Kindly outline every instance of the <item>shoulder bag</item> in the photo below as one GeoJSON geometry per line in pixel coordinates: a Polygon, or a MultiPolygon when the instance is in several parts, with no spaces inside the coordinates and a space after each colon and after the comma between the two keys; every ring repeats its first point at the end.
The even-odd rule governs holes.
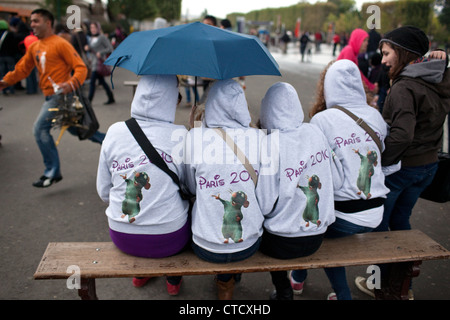
{"type": "Polygon", "coordinates": [[[84,95],[80,84],[74,91],[74,98],[76,95],[83,106],[83,114],[79,122],[80,126],[77,126],[77,134],[79,139],[82,140],[88,139],[96,133],[100,126],[91,103],[88,98],[84,95]]]}
{"type": "Polygon", "coordinates": [[[192,206],[195,196],[184,190],[181,186],[178,176],[171,170],[170,170],[165,162],[146,136],[137,122],[135,118],[131,118],[125,121],[128,128],[136,140],[151,162],[171,177],[174,182],[179,186],[179,191],[182,199],[190,201],[190,206],[192,206]]]}

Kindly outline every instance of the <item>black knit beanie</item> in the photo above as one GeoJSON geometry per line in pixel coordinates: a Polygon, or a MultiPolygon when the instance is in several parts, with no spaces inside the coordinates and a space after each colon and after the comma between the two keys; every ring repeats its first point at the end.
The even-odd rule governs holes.
{"type": "Polygon", "coordinates": [[[385,34],[380,43],[384,42],[388,42],[420,56],[424,56],[428,52],[429,48],[429,42],[428,38],[424,32],[420,29],[416,27],[410,26],[405,26],[393,30],[385,34]]]}

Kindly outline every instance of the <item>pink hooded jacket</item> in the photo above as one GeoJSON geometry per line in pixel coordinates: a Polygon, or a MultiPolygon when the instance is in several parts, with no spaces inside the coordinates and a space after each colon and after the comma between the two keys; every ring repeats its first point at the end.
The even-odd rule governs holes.
{"type": "MultiPolygon", "coordinates": [[[[367,32],[362,29],[356,29],[351,33],[348,45],[341,51],[337,59],[338,60],[346,59],[353,61],[358,66],[358,56],[360,48],[364,40],[369,36],[367,32]]],[[[376,87],[361,73],[362,81],[367,85],[370,90],[372,90],[376,87]]]]}

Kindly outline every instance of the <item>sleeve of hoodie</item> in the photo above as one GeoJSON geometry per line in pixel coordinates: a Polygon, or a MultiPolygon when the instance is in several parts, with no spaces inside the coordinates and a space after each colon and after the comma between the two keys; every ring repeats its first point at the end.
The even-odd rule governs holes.
{"type": "Polygon", "coordinates": [[[390,93],[387,98],[383,110],[383,117],[389,126],[390,130],[389,134],[384,141],[385,145],[385,149],[382,155],[382,166],[387,166],[395,164],[401,160],[402,156],[410,144],[412,143],[414,136],[416,121],[415,103],[413,94],[409,90],[407,87],[403,86],[402,82],[398,82],[398,84],[393,86],[390,93]]]}
{"type": "MultiPolygon", "coordinates": [[[[257,186],[255,191],[258,203],[264,216],[270,214],[278,199],[280,190],[280,174],[279,157],[270,156],[268,152],[268,147],[270,144],[270,140],[271,135],[265,137],[261,145],[261,163],[257,186]]],[[[277,149],[276,152],[280,152],[277,149]]]]}
{"type": "Polygon", "coordinates": [[[100,154],[98,167],[97,174],[97,178],[96,182],[97,192],[99,196],[104,202],[109,203],[110,190],[112,187],[111,177],[111,173],[106,163],[106,157],[105,150],[103,147],[105,142],[103,142],[102,148],[100,154]]]}

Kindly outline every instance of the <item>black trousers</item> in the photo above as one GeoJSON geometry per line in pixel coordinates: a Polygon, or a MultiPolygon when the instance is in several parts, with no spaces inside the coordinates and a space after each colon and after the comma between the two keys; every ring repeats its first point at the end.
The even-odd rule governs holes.
{"type": "MultiPolygon", "coordinates": [[[[311,255],[319,249],[323,240],[324,234],[310,236],[290,238],[288,237],[283,237],[272,234],[266,230],[263,234],[261,246],[260,248],[261,252],[269,256],[279,259],[292,259],[311,255]]],[[[290,282],[287,276],[287,271],[275,271],[271,273],[272,281],[278,293],[287,290],[291,290],[290,282]]]]}

